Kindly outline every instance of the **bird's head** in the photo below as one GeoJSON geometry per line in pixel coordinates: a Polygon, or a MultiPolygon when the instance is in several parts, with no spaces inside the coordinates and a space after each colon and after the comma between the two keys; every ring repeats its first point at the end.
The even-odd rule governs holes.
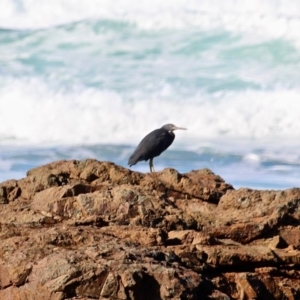
{"type": "Polygon", "coordinates": [[[167,124],[163,126],[162,125],[162,129],[164,129],[170,132],[173,132],[175,130],[187,130],[187,129],[182,127],[178,127],[172,124],[167,124]]]}

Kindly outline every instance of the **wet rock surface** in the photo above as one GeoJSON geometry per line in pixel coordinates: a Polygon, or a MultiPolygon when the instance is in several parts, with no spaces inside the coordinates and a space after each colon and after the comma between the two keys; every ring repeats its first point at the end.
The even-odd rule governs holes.
{"type": "Polygon", "coordinates": [[[84,161],[59,161],[30,170],[24,179],[7,181],[0,184],[0,299],[49,299],[53,300],[70,299],[264,299],[300,299],[300,189],[296,188],[282,191],[263,191],[244,189],[235,190],[221,178],[207,169],[181,174],[173,169],[166,169],[160,172],[145,174],[134,172],[111,163],[88,159],[84,161]]]}

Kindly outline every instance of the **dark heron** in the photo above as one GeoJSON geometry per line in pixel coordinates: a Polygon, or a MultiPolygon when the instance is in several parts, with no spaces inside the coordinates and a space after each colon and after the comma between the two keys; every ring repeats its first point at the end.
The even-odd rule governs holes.
{"type": "Polygon", "coordinates": [[[160,128],[155,130],[151,132],[143,138],[134,152],[130,157],[128,161],[128,165],[130,166],[134,165],[140,161],[148,161],[150,158],[149,164],[150,168],[150,172],[155,172],[153,164],[153,158],[158,156],[170,146],[175,139],[175,135],[173,131],[178,129],[185,130],[187,128],[178,127],[172,124],[166,124],[160,128]]]}

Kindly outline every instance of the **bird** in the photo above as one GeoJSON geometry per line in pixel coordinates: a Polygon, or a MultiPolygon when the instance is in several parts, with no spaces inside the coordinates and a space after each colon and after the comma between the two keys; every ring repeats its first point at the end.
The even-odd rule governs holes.
{"type": "Polygon", "coordinates": [[[149,159],[150,172],[155,172],[153,164],[153,159],[158,156],[164,151],[171,145],[175,138],[174,130],[188,130],[182,127],[178,127],[172,124],[166,124],[160,128],[155,130],[151,132],[143,138],[133,153],[130,157],[128,161],[128,165],[130,166],[134,165],[140,161],[148,161],[149,159]]]}

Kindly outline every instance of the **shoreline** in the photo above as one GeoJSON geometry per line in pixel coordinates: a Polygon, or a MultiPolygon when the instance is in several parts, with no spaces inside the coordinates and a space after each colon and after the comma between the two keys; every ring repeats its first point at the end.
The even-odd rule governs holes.
{"type": "MultiPolygon", "coordinates": [[[[187,173],[194,169],[208,168],[232,184],[235,188],[246,187],[257,189],[269,189],[280,190],[299,186],[300,166],[296,160],[288,161],[282,158],[272,159],[265,159],[263,155],[242,153],[238,154],[233,152],[225,153],[216,150],[203,148],[199,152],[183,150],[172,146],[172,148],[162,154],[160,158],[154,159],[157,166],[157,171],[160,171],[167,167],[175,168],[181,173],[187,173]]],[[[3,148],[0,157],[0,182],[10,179],[18,179],[25,178],[27,170],[58,160],[65,159],[69,160],[74,158],[81,160],[88,157],[112,162],[127,168],[127,160],[134,147],[127,145],[106,145],[98,144],[96,145],[51,146],[39,147],[18,147],[8,146],[3,148]]],[[[132,167],[131,170],[146,173],[149,171],[148,164],[143,162],[132,167]]]]}

